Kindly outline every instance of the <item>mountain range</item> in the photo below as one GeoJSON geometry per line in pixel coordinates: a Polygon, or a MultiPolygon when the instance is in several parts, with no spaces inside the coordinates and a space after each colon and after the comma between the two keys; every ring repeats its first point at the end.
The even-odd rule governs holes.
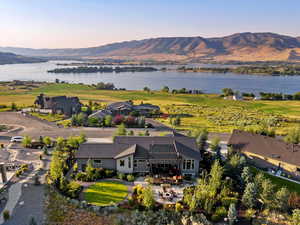
{"type": "Polygon", "coordinates": [[[294,37],[272,33],[253,33],[248,32],[244,33],[239,33],[223,37],[214,38],[192,37],[172,37],[154,38],[121,42],[104,45],[98,47],[63,49],[36,49],[8,47],[0,47],[0,51],[4,51],[27,56],[36,57],[67,57],[91,59],[101,59],[105,58],[120,59],[145,60],[157,60],[162,61],[167,60],[195,62],[204,60],[221,61],[228,61],[232,60],[237,61],[300,61],[300,37],[294,37]]]}
{"type": "Polygon", "coordinates": [[[10,64],[27,63],[36,63],[43,62],[47,61],[47,60],[34,57],[29,57],[18,55],[11,53],[4,52],[0,52],[0,65],[6,64],[10,64]]]}

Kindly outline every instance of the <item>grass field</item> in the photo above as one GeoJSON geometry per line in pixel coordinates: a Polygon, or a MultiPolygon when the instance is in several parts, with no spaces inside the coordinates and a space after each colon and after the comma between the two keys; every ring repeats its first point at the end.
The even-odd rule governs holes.
{"type": "Polygon", "coordinates": [[[276,184],[277,189],[282,188],[280,187],[285,187],[291,192],[298,192],[296,193],[300,194],[300,184],[295,183],[284,179],[278,178],[280,177],[273,176],[267,173],[268,172],[261,171],[254,167],[251,167],[252,172],[256,175],[258,172],[262,172],[266,178],[270,179],[275,186],[276,184]]]}
{"type": "Polygon", "coordinates": [[[84,198],[88,203],[99,206],[105,206],[120,202],[125,199],[128,193],[128,190],[126,186],[120,182],[116,181],[101,181],[87,188],[84,192],[84,198]]]}
{"type": "MultiPolygon", "coordinates": [[[[289,128],[299,125],[300,119],[300,101],[241,101],[225,100],[213,94],[208,95],[204,94],[200,95],[164,93],[159,91],[148,92],[142,91],[122,91],[96,90],[93,86],[77,84],[53,84],[44,84],[39,87],[28,90],[23,88],[19,89],[16,87],[13,91],[0,85],[0,105],[5,105],[10,106],[13,101],[20,107],[24,107],[33,105],[35,97],[41,93],[51,96],[61,95],[78,96],[83,103],[87,103],[90,100],[100,102],[108,102],[128,100],[132,100],[137,103],[145,102],[159,105],[164,113],[182,115],[182,125],[176,128],[180,129],[190,129],[202,127],[206,127],[212,132],[230,132],[235,128],[259,126],[266,123],[271,124],[276,130],[278,134],[285,134],[289,128]]],[[[169,120],[160,120],[164,123],[169,124],[169,120]]]]}

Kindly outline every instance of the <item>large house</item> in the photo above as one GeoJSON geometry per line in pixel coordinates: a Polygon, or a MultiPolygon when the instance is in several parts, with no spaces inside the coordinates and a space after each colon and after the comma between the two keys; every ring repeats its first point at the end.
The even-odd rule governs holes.
{"type": "Polygon", "coordinates": [[[283,170],[295,176],[300,176],[300,145],[290,144],[292,143],[287,143],[280,139],[261,135],[239,130],[234,130],[227,145],[232,146],[234,151],[240,152],[247,156],[248,159],[261,168],[265,168],[269,169],[274,168],[283,170]]]}
{"type": "Polygon", "coordinates": [[[171,135],[169,136],[117,136],[112,143],[87,143],[81,144],[75,155],[79,170],[84,171],[87,165],[88,160],[92,160],[94,167],[112,169],[124,173],[153,174],[177,174],[194,176],[198,174],[199,170],[199,163],[201,160],[201,156],[195,140],[194,138],[189,137],[175,133],[171,135]]]}
{"type": "Polygon", "coordinates": [[[53,97],[44,96],[44,94],[40,94],[36,99],[34,103],[36,105],[41,109],[46,109],[51,110],[52,113],[58,113],[63,114],[67,116],[71,116],[71,115],[79,113],[81,110],[82,105],[80,102],[78,97],[77,97],[57,96],[53,97]]]}
{"type": "Polygon", "coordinates": [[[149,116],[154,112],[158,112],[160,111],[160,107],[155,105],[149,104],[145,104],[135,105],[130,101],[127,101],[123,102],[118,102],[112,103],[105,108],[107,109],[100,110],[90,115],[89,117],[95,117],[101,119],[108,115],[114,116],[119,115],[129,115],[130,113],[134,113],[134,112],[142,116],[149,116]]]}

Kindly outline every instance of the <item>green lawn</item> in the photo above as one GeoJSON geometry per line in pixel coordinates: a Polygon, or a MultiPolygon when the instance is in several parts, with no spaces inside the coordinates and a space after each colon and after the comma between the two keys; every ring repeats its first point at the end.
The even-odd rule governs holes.
{"type": "Polygon", "coordinates": [[[99,206],[105,206],[110,205],[114,203],[117,203],[125,199],[128,193],[128,190],[126,186],[120,182],[116,181],[101,181],[87,188],[84,192],[84,198],[88,203],[99,206]]]}
{"type": "MultiPolygon", "coordinates": [[[[262,171],[260,172],[263,172],[264,176],[272,181],[272,182],[278,189],[282,187],[286,187],[290,192],[298,192],[296,193],[300,194],[300,184],[298,184],[293,182],[287,181],[289,180],[282,179],[278,177],[273,176],[266,172],[262,171]]],[[[255,167],[251,167],[253,173],[256,174],[261,170],[256,169],[255,167]]]]}

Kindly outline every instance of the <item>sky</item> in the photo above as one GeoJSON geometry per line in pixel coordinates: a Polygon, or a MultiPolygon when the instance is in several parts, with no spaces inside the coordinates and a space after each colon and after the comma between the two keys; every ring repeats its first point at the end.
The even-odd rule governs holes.
{"type": "Polygon", "coordinates": [[[300,36],[300,0],[0,0],[0,46],[7,46],[37,48],[69,48],[92,47],[110,43],[131,40],[137,40],[155,37],[194,36],[211,37],[219,37],[241,32],[271,32],[294,36],[300,36]]]}

